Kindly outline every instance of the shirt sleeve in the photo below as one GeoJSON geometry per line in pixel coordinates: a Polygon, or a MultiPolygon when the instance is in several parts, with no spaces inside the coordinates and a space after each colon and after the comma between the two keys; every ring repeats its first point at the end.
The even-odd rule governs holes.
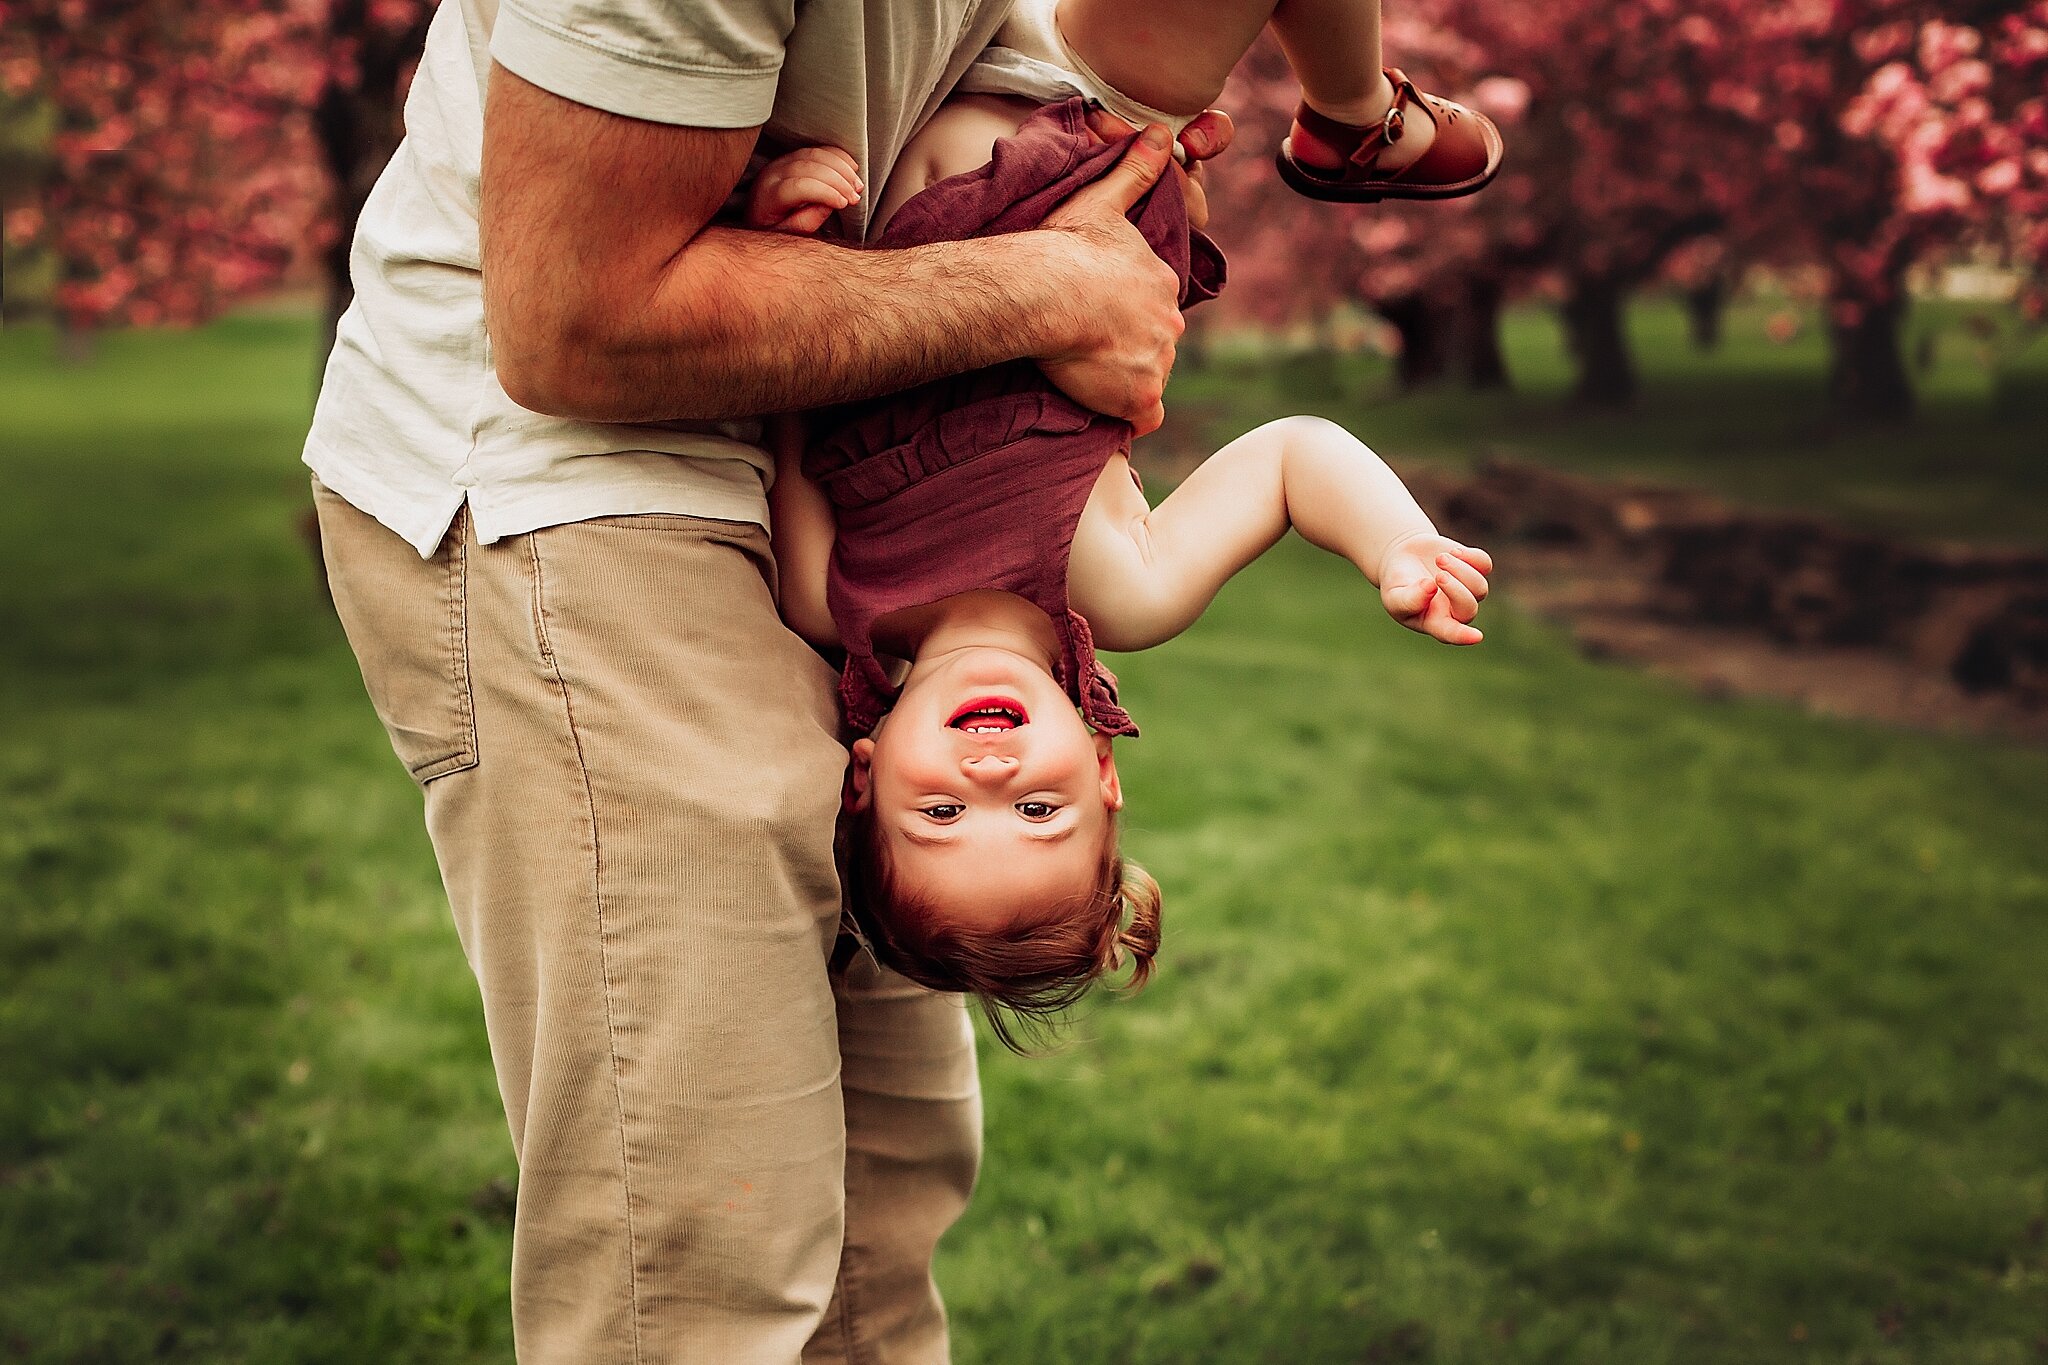
{"type": "Polygon", "coordinates": [[[668,124],[715,128],[743,128],[765,124],[773,107],[786,42],[794,23],[795,0],[503,0],[492,34],[492,58],[518,76],[561,97],[619,115],[668,124]]]}

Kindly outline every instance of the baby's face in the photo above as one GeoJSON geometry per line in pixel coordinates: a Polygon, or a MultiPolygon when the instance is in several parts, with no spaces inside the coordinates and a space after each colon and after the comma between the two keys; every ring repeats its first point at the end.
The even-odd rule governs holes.
{"type": "Polygon", "coordinates": [[[1099,875],[1110,814],[1123,804],[1107,737],[1092,733],[1050,673],[1023,656],[995,648],[964,649],[916,673],[872,737],[854,745],[854,781],[857,805],[871,804],[896,884],[905,894],[995,926],[1093,890],[1099,875]]]}

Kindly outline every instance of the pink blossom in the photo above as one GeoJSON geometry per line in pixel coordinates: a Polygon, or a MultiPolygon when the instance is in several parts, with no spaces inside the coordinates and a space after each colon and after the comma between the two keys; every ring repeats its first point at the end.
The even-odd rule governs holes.
{"type": "Polygon", "coordinates": [[[1997,161],[1981,170],[1976,177],[1976,187],[1985,194],[1995,196],[2007,195],[2020,186],[2023,174],[2022,163],[2015,157],[1997,161]]]}
{"type": "Polygon", "coordinates": [[[1937,72],[1954,63],[1975,55],[1983,45],[1982,35],[1975,29],[1964,25],[1947,23],[1937,20],[1927,23],[1921,30],[1919,46],[1920,63],[1926,70],[1937,72]]]}
{"type": "Polygon", "coordinates": [[[1526,113],[1531,99],[1530,88],[1526,82],[1512,77],[1490,76],[1475,83],[1470,92],[1470,100],[1473,105],[1500,123],[1508,125],[1518,123],[1526,113]]]}

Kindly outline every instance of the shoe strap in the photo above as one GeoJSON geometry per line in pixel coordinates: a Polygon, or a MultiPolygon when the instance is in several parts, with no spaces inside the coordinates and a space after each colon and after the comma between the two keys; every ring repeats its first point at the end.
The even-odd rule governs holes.
{"type": "Polygon", "coordinates": [[[1412,81],[1398,68],[1386,68],[1384,72],[1394,89],[1394,99],[1386,115],[1371,125],[1363,126],[1344,123],[1322,114],[1303,101],[1298,106],[1295,118],[1302,127],[1334,150],[1347,153],[1351,163],[1362,168],[1372,167],[1382,149],[1399,140],[1403,133],[1409,107],[1419,107],[1424,116],[1436,121],[1435,114],[1412,81]]]}

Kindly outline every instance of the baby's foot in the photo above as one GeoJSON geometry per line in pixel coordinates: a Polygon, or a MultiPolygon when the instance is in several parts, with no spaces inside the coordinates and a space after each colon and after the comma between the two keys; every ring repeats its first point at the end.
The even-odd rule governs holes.
{"type": "Polygon", "coordinates": [[[1397,69],[1384,72],[1381,89],[1349,106],[1302,104],[1277,158],[1281,174],[1290,186],[1309,197],[1336,202],[1373,202],[1383,198],[1441,199],[1461,196],[1479,190],[1497,174],[1503,150],[1498,128],[1483,115],[1460,104],[1421,92],[1397,69]]]}
{"type": "MultiPolygon", "coordinates": [[[[1396,102],[1398,91],[1386,72],[1381,71],[1377,88],[1361,99],[1347,103],[1314,100],[1304,92],[1302,102],[1309,110],[1349,129],[1370,130],[1383,124],[1396,102]]],[[[1404,117],[1401,135],[1384,146],[1375,160],[1376,168],[1390,174],[1413,163],[1437,140],[1434,121],[1423,117],[1409,121],[1404,117]]],[[[1340,170],[1350,157],[1350,144],[1341,148],[1317,136],[1297,119],[1291,128],[1289,140],[1294,158],[1304,166],[1328,172],[1340,170]]]]}

